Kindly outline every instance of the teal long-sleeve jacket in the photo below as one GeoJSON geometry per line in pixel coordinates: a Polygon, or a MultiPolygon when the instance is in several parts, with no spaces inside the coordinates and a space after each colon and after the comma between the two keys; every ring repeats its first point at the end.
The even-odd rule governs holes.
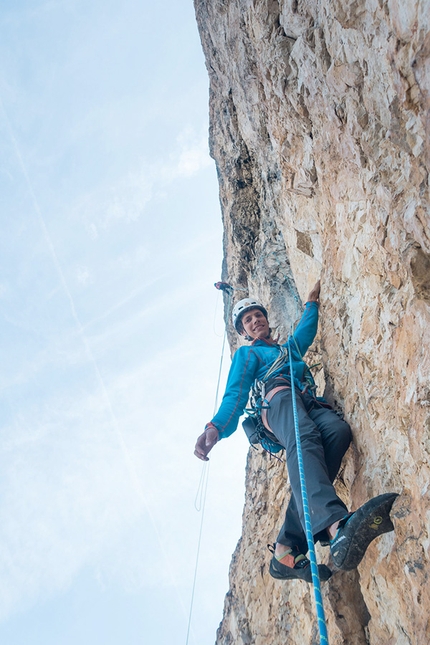
{"type": "MultiPolygon", "coordinates": [[[[218,430],[220,439],[228,437],[236,430],[240,416],[242,415],[247,404],[250,390],[255,379],[262,379],[280,354],[279,345],[274,345],[262,340],[256,340],[249,346],[242,346],[235,352],[230,369],[225,392],[219,409],[211,422],[218,430]]],[[[293,334],[292,342],[290,343],[291,336],[284,345],[291,353],[295,385],[302,391],[309,382],[310,372],[302,357],[311,345],[316,335],[318,324],[318,302],[311,301],[306,303],[304,312],[293,334]]],[[[290,368],[289,360],[273,375],[290,377],[290,368]]]]}

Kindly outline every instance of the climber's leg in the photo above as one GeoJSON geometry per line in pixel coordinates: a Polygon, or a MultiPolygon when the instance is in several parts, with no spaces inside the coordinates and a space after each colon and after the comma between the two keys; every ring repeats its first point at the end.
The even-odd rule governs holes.
{"type": "MultiPolygon", "coordinates": [[[[301,443],[312,527],[314,535],[344,517],[347,512],[346,506],[336,494],[332,484],[333,474],[340,464],[341,458],[331,458],[335,443],[334,434],[326,431],[327,437],[328,453],[330,457],[330,473],[327,465],[324,445],[321,431],[308,414],[301,395],[297,394],[296,399],[301,443]]],[[[278,538],[279,542],[288,546],[296,546],[298,541],[302,548],[306,548],[304,538],[304,519],[297,459],[297,453],[292,404],[292,392],[288,389],[277,393],[271,400],[267,416],[268,424],[280,443],[285,446],[288,472],[294,500],[288,507],[285,521],[278,538]]],[[[346,442],[343,438],[341,451],[344,455],[346,442]]]]}

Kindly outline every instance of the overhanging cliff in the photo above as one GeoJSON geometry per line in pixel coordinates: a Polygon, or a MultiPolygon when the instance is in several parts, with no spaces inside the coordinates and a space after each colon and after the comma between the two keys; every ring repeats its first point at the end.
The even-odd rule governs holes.
{"type": "MultiPolygon", "coordinates": [[[[372,496],[389,490],[402,493],[392,512],[396,530],[374,542],[356,572],[336,573],[323,588],[331,644],[420,645],[430,642],[429,540],[430,424],[430,252],[429,202],[430,2],[387,0],[195,0],[196,14],[210,78],[210,146],[218,170],[224,229],[225,258],[222,278],[269,303],[271,323],[284,335],[299,315],[301,302],[318,276],[322,277],[321,325],[315,351],[323,363],[317,379],[329,399],[343,411],[353,430],[354,442],[337,483],[338,492],[353,509],[372,496]]],[[[282,519],[287,476],[283,466],[259,453],[249,453],[242,537],[234,554],[224,616],[217,637],[217,645],[254,645],[317,642],[312,590],[301,582],[279,583],[269,578],[266,543],[273,541],[282,519]]],[[[319,558],[328,563],[327,550],[320,549],[319,558]]],[[[238,342],[230,329],[231,348],[238,342]]]]}

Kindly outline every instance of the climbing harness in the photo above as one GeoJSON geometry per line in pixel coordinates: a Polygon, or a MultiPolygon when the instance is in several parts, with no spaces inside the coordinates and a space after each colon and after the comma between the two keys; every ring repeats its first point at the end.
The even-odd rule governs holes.
{"type": "Polygon", "coordinates": [[[317,563],[308,501],[306,481],[305,477],[299,425],[296,398],[291,350],[291,337],[289,341],[290,347],[290,367],[292,398],[294,423],[296,444],[298,465],[303,507],[305,523],[305,530],[308,547],[312,578],[320,639],[320,645],[329,645],[323,604],[317,563]]]}
{"type": "Polygon", "coordinates": [[[261,410],[268,407],[268,402],[266,398],[266,384],[269,380],[288,360],[288,350],[282,346],[279,346],[280,354],[270,367],[261,380],[255,380],[250,393],[250,408],[246,409],[247,412],[250,411],[254,413],[261,414],[261,410]]]}
{"type": "Polygon", "coordinates": [[[262,409],[269,409],[269,404],[266,398],[266,385],[269,380],[288,360],[288,351],[285,347],[279,346],[280,354],[272,364],[262,379],[254,381],[250,394],[249,404],[245,411],[248,415],[242,424],[245,432],[251,445],[255,445],[260,444],[266,452],[272,455],[281,451],[283,447],[277,440],[274,434],[265,427],[261,417],[262,409]]]}

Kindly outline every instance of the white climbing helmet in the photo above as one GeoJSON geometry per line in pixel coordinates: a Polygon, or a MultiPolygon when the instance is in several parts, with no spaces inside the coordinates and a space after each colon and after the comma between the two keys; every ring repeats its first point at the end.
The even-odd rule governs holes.
{"type": "Polygon", "coordinates": [[[232,313],[232,321],[235,328],[240,334],[239,325],[242,317],[245,312],[251,309],[257,308],[264,314],[267,319],[268,316],[267,311],[263,305],[254,299],[248,297],[237,302],[234,307],[232,313]]]}

